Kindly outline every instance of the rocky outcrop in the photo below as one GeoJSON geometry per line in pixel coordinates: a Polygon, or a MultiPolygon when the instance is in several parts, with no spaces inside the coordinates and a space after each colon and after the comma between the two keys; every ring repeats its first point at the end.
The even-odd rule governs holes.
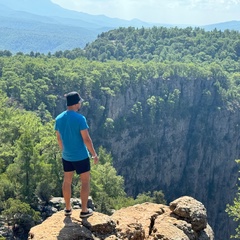
{"type": "Polygon", "coordinates": [[[96,239],[130,239],[135,240],[148,239],[153,240],[157,239],[170,240],[214,240],[214,234],[207,221],[207,215],[206,210],[203,204],[191,197],[184,196],[172,202],[168,206],[160,204],[150,203],[144,203],[121,209],[114,212],[110,217],[101,213],[96,212],[90,217],[86,219],[79,219],[80,209],[74,209],[71,217],[65,217],[63,211],[60,211],[54,214],[41,224],[34,227],[30,230],[29,239],[38,240],[55,240],[96,239]]]}

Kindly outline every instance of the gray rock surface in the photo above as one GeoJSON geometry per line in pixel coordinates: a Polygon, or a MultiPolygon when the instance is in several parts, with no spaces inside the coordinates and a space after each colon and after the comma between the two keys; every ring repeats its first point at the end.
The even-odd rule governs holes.
{"type": "MultiPolygon", "coordinates": [[[[136,197],[138,193],[158,190],[162,190],[168,203],[181,196],[188,195],[202,202],[206,208],[209,216],[208,220],[214,231],[218,240],[227,240],[234,232],[235,226],[225,211],[227,203],[232,203],[237,191],[238,173],[239,169],[235,160],[240,158],[240,126],[239,122],[240,116],[239,105],[228,104],[227,99],[222,99],[220,85],[224,85],[224,77],[220,80],[211,76],[204,79],[196,76],[191,79],[187,77],[173,77],[169,79],[151,79],[141,84],[132,85],[124,92],[101,100],[97,103],[105,107],[104,116],[97,115],[91,129],[95,136],[95,143],[104,146],[108,146],[108,150],[112,153],[115,167],[119,175],[124,177],[126,190],[128,195],[136,197]],[[106,137],[98,137],[98,121],[102,117],[111,118],[116,124],[116,131],[106,137]],[[152,112],[147,101],[152,98],[161,99],[165,104],[158,103],[151,121],[146,122],[152,112]],[[142,112],[134,115],[131,110],[137,103],[142,112]],[[127,124],[120,126],[122,119],[126,119],[127,124]],[[179,91],[180,95],[173,95],[179,91]]],[[[167,70],[174,71],[172,68],[167,70]]]]}

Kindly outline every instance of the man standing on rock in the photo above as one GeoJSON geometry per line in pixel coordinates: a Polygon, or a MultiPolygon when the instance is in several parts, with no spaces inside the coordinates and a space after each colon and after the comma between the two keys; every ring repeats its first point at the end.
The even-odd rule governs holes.
{"type": "Polygon", "coordinates": [[[85,117],[77,112],[80,108],[83,100],[77,92],[71,92],[65,95],[67,102],[67,109],[56,117],[55,126],[56,133],[59,146],[62,151],[62,159],[64,174],[64,178],[62,188],[63,195],[65,202],[65,207],[64,211],[66,216],[71,215],[72,211],[70,200],[71,196],[71,190],[72,180],[75,170],[80,176],[81,186],[80,193],[82,212],[81,210],[80,217],[82,218],[91,216],[93,213],[92,209],[87,208],[88,199],[90,191],[90,163],[89,152],[91,154],[95,164],[98,163],[98,157],[95,150],[90,136],[88,130],[88,125],[85,117]]]}

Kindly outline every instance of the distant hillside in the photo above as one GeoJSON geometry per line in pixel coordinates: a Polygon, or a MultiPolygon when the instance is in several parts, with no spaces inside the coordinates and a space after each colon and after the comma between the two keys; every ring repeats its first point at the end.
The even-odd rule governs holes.
{"type": "Polygon", "coordinates": [[[153,60],[157,62],[171,61],[196,63],[205,62],[211,63],[216,61],[221,62],[226,60],[231,61],[237,61],[240,56],[240,32],[232,30],[227,30],[223,31],[215,29],[211,31],[207,31],[198,27],[193,28],[189,27],[183,29],[179,28],[154,27],[150,28],[142,28],[138,29],[131,27],[126,28],[119,28],[100,34],[96,40],[86,46],[82,52],[77,49],[73,50],[72,53],[67,56],[62,53],[62,56],[70,58],[77,57],[79,54],[86,57],[90,60],[96,60],[101,61],[112,60],[123,61],[129,59],[135,60],[137,59],[146,62],[153,60]]]}
{"type": "MultiPolygon", "coordinates": [[[[179,26],[180,27],[185,27],[177,24],[175,25],[156,23],[149,23],[134,19],[130,21],[114,18],[110,18],[103,15],[91,15],[89,14],[65,9],[53,3],[49,0],[34,1],[30,0],[1,0],[0,7],[0,32],[1,36],[0,41],[0,50],[8,50],[14,53],[20,52],[29,53],[30,51],[44,53],[68,50],[76,48],[84,48],[88,42],[89,43],[95,40],[100,33],[121,27],[133,27],[137,28],[158,26],[171,27],[179,26]]],[[[203,26],[202,28],[209,30],[216,28],[222,30],[229,29],[240,30],[240,21],[236,21],[234,22],[220,23],[215,25],[203,26]]]]}
{"type": "Polygon", "coordinates": [[[97,16],[64,9],[48,0],[41,1],[37,2],[38,1],[22,0],[18,1],[14,0],[2,0],[0,6],[0,32],[1,36],[0,41],[0,50],[9,50],[14,53],[19,52],[29,53],[31,51],[45,53],[76,48],[76,47],[83,48],[87,43],[92,41],[96,38],[98,34],[120,26],[124,26],[147,27],[152,25],[138,20],[127,21],[115,18],[109,18],[105,16],[97,16]]]}
{"type": "Polygon", "coordinates": [[[203,26],[204,29],[210,31],[216,29],[223,30],[223,31],[228,29],[229,30],[235,30],[240,31],[240,21],[228,21],[230,22],[225,22],[214,24],[203,26]]]}
{"type": "Polygon", "coordinates": [[[37,16],[28,13],[24,13],[24,18],[19,15],[10,17],[6,17],[0,16],[0,36],[1,34],[0,43],[0,50],[9,50],[13,53],[20,52],[28,53],[31,51],[44,53],[48,53],[50,51],[55,51],[59,50],[72,49],[73,46],[84,47],[86,43],[95,39],[98,31],[89,30],[86,28],[74,26],[69,27],[69,26],[58,23],[49,18],[37,16]]]}

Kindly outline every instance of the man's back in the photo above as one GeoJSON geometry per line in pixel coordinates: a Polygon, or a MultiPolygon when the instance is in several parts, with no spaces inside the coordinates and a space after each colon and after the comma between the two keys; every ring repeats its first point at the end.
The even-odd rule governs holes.
{"type": "Polygon", "coordinates": [[[72,161],[77,161],[85,159],[88,157],[88,152],[81,135],[80,132],[82,130],[88,129],[88,124],[87,126],[86,120],[84,116],[74,111],[64,111],[64,112],[57,116],[55,124],[55,130],[57,130],[60,134],[62,140],[63,146],[63,157],[65,160],[72,161]]]}

